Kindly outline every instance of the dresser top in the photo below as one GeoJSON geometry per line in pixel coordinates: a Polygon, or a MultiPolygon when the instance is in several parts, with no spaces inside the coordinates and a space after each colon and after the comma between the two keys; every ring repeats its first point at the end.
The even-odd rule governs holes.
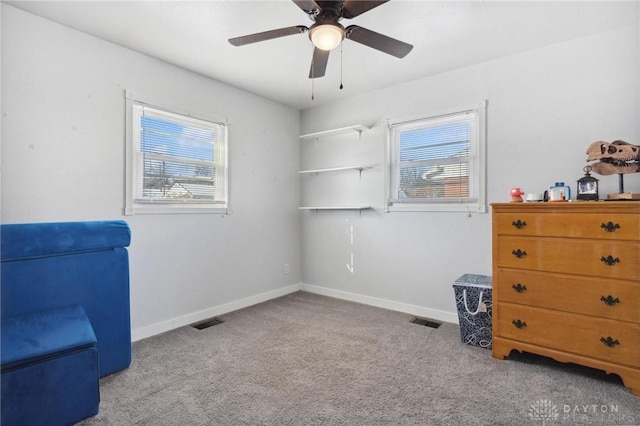
{"type": "Polygon", "coordinates": [[[573,212],[590,213],[609,213],[614,212],[619,213],[640,214],[640,201],[576,201],[574,202],[529,202],[507,203],[492,203],[491,205],[494,211],[510,212],[509,211],[544,213],[569,213],[573,212]]]}

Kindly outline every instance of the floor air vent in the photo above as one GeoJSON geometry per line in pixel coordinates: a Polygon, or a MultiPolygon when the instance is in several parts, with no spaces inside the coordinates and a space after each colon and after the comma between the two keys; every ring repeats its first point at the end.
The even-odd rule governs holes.
{"type": "Polygon", "coordinates": [[[192,327],[197,328],[195,329],[201,330],[217,325],[223,323],[223,321],[217,318],[212,318],[192,325],[192,327]]]}
{"type": "Polygon", "coordinates": [[[431,319],[425,318],[416,317],[411,320],[411,323],[413,323],[433,328],[437,328],[442,324],[439,322],[431,319]]]}

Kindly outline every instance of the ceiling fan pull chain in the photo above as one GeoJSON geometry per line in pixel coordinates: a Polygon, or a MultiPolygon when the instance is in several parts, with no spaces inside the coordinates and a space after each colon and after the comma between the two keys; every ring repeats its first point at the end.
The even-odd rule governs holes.
{"type": "MultiPolygon", "coordinates": [[[[312,76],[315,75],[315,64],[314,55],[313,55],[315,47],[314,47],[312,43],[312,55],[311,70],[311,74],[312,76]]],[[[314,78],[310,78],[311,82],[311,99],[313,102],[314,98],[314,78]]]]}
{"type": "Polygon", "coordinates": [[[342,90],[343,88],[343,43],[341,43],[340,46],[340,56],[341,54],[340,63],[340,84],[339,89],[342,90]]]}

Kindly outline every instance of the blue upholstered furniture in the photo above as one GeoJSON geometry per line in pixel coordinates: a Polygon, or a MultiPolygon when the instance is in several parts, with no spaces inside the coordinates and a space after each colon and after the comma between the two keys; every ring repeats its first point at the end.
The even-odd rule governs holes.
{"type": "Polygon", "coordinates": [[[63,425],[72,424],[99,413],[99,378],[98,353],[94,331],[82,307],[75,305],[70,307],[15,316],[3,319],[2,330],[2,425],[63,425]]]}
{"type": "Polygon", "coordinates": [[[1,281],[1,356],[2,360],[1,393],[2,424],[70,424],[97,413],[99,400],[98,378],[128,367],[131,361],[128,246],[131,238],[130,229],[124,221],[97,221],[93,222],[77,222],[0,225],[1,281]]]}

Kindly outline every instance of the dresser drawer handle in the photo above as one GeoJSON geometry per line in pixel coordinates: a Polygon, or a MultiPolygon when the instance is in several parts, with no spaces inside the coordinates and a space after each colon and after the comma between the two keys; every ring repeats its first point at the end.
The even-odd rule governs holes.
{"type": "Polygon", "coordinates": [[[521,329],[527,326],[526,322],[522,321],[519,319],[517,320],[513,320],[512,323],[516,328],[521,329]]]}
{"type": "Polygon", "coordinates": [[[520,258],[522,258],[526,256],[527,255],[526,251],[518,249],[517,250],[513,250],[512,253],[515,257],[520,258]]]}
{"type": "Polygon", "coordinates": [[[605,299],[605,296],[601,296],[601,298],[600,300],[604,302],[607,305],[612,306],[620,302],[619,298],[615,297],[615,299],[612,295],[608,295],[605,299]]]}
{"type": "Polygon", "coordinates": [[[615,264],[620,262],[620,259],[616,257],[617,258],[613,258],[610,254],[606,257],[602,256],[601,259],[602,262],[609,266],[614,266],[615,264]]]}
{"type": "Polygon", "coordinates": [[[620,225],[616,223],[616,224],[613,223],[609,221],[607,224],[603,223],[601,224],[601,228],[605,230],[607,232],[615,232],[615,230],[620,229],[620,225]]]}
{"type": "Polygon", "coordinates": [[[613,347],[620,344],[620,342],[616,339],[611,338],[613,337],[607,337],[606,339],[603,337],[601,337],[600,341],[605,345],[608,347],[613,347]]]}
{"type": "Polygon", "coordinates": [[[527,290],[527,289],[526,285],[522,285],[521,283],[515,283],[517,284],[513,284],[512,287],[516,292],[521,293],[527,290]]]}
{"type": "Polygon", "coordinates": [[[511,225],[518,229],[522,229],[522,228],[526,227],[527,224],[526,221],[522,221],[518,219],[517,221],[513,221],[511,225]]]}

